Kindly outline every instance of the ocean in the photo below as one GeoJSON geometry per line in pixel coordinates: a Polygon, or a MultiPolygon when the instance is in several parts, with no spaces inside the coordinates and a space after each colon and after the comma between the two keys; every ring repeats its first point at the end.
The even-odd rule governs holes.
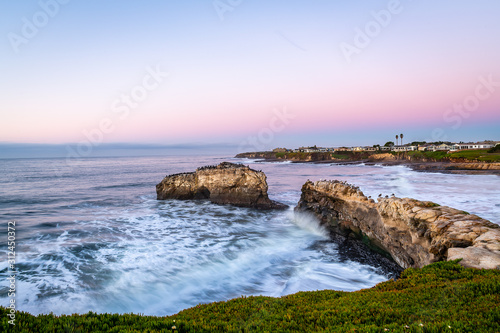
{"type": "Polygon", "coordinates": [[[2,219],[0,234],[0,297],[2,306],[8,305],[7,223],[16,221],[16,267],[18,271],[16,289],[17,309],[35,314],[46,313],[65,314],[93,312],[104,313],[137,313],[149,315],[169,315],[199,304],[252,295],[281,296],[302,291],[329,289],[352,291],[370,287],[389,278],[381,269],[339,257],[336,246],[314,219],[307,216],[294,214],[293,209],[300,197],[301,186],[306,180],[334,179],[343,180],[359,186],[364,193],[376,199],[379,194],[427,200],[467,211],[500,224],[500,177],[491,175],[464,175],[416,172],[404,166],[333,165],[327,164],[263,163],[253,160],[240,160],[227,156],[101,157],[75,160],[69,166],[64,159],[0,159],[0,211],[2,219]],[[168,174],[191,171],[201,166],[217,164],[223,161],[243,163],[267,174],[270,198],[291,205],[287,211],[265,211],[212,204],[205,201],[156,201],[155,185],[168,174]]]}

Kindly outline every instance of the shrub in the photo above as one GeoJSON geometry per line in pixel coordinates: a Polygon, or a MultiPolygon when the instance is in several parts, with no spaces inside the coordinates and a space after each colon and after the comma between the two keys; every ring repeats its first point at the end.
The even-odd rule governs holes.
{"type": "Polygon", "coordinates": [[[497,145],[488,150],[488,153],[500,153],[500,144],[497,144],[497,145]]]}
{"type": "Polygon", "coordinates": [[[337,153],[332,153],[331,156],[336,159],[350,159],[351,157],[349,155],[337,153]]]}
{"type": "Polygon", "coordinates": [[[428,151],[410,151],[412,152],[408,152],[408,155],[418,160],[421,159],[440,160],[448,156],[446,151],[434,151],[436,152],[428,151]]]}

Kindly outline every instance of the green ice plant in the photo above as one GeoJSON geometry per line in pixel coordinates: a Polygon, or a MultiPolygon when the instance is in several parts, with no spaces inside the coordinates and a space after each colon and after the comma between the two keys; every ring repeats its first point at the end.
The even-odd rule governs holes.
{"type": "Polygon", "coordinates": [[[16,313],[16,326],[8,325],[7,308],[0,307],[0,331],[25,332],[165,332],[175,328],[175,332],[363,332],[500,332],[500,270],[481,270],[461,267],[456,261],[435,263],[420,269],[412,268],[406,269],[397,280],[390,280],[379,284],[372,288],[353,292],[326,290],[310,292],[302,292],[278,298],[266,297],[243,297],[227,301],[200,305],[184,310],[173,316],[159,317],[130,314],[102,314],[90,313],[57,316],[50,314],[34,316],[25,312],[16,313]]]}

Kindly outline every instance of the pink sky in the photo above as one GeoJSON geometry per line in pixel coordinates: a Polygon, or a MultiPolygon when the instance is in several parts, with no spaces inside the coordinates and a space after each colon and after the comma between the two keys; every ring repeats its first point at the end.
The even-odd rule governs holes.
{"type": "MultiPolygon", "coordinates": [[[[466,1],[418,2],[401,1],[402,11],[348,62],[340,47],[342,43],[354,44],[357,31],[374,20],[372,11],[387,10],[387,1],[375,1],[368,4],[344,5],[321,1],[313,5],[305,1],[281,6],[260,1],[236,8],[222,21],[210,5],[158,4],[149,8],[136,8],[133,4],[122,5],[118,18],[112,1],[108,4],[68,4],[34,37],[15,51],[8,37],[0,46],[7,58],[0,65],[3,74],[0,80],[2,100],[0,142],[64,143],[85,140],[84,133],[98,129],[101,121],[108,118],[114,129],[103,134],[103,142],[181,143],[186,142],[220,142],[235,143],[268,127],[273,117],[272,108],[286,108],[296,117],[275,135],[276,144],[297,143],[291,139],[298,134],[312,142],[322,133],[321,141],[334,143],[352,129],[363,129],[375,136],[377,129],[414,132],[416,141],[436,127],[443,127],[453,138],[478,136],[479,140],[500,133],[500,83],[495,85],[473,110],[463,113],[449,113],[448,109],[473,97],[482,77],[500,82],[500,45],[497,40],[500,26],[497,16],[500,5],[492,1],[479,6],[466,1]],[[112,104],[152,80],[148,75],[157,65],[170,75],[156,84],[124,119],[123,112],[113,112],[112,104]],[[101,14],[95,22],[90,19],[96,10],[101,14]]],[[[23,19],[42,9],[36,4],[3,4],[1,27],[4,37],[11,33],[22,34],[23,19]]]]}

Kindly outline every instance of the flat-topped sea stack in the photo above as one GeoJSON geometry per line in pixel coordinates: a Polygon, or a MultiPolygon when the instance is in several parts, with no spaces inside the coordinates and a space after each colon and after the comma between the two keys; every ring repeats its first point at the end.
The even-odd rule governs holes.
{"type": "Polygon", "coordinates": [[[257,171],[243,165],[224,162],[215,166],[209,166],[198,168],[195,172],[176,174],[167,176],[156,186],[157,196],[157,200],[176,199],[185,200],[208,199],[213,203],[222,204],[229,204],[244,207],[251,207],[261,209],[285,209],[287,206],[269,199],[267,191],[268,187],[265,174],[261,171],[257,171]]]}
{"type": "Polygon", "coordinates": [[[460,264],[467,267],[490,269],[500,269],[500,226],[474,215],[459,210],[429,202],[394,197],[386,198],[379,197],[377,203],[363,194],[357,187],[338,181],[324,181],[312,182],[308,181],[303,185],[301,198],[295,210],[313,212],[331,232],[346,237],[355,237],[360,238],[370,245],[386,252],[403,268],[414,267],[422,267],[437,261],[463,259],[460,264]]]}

